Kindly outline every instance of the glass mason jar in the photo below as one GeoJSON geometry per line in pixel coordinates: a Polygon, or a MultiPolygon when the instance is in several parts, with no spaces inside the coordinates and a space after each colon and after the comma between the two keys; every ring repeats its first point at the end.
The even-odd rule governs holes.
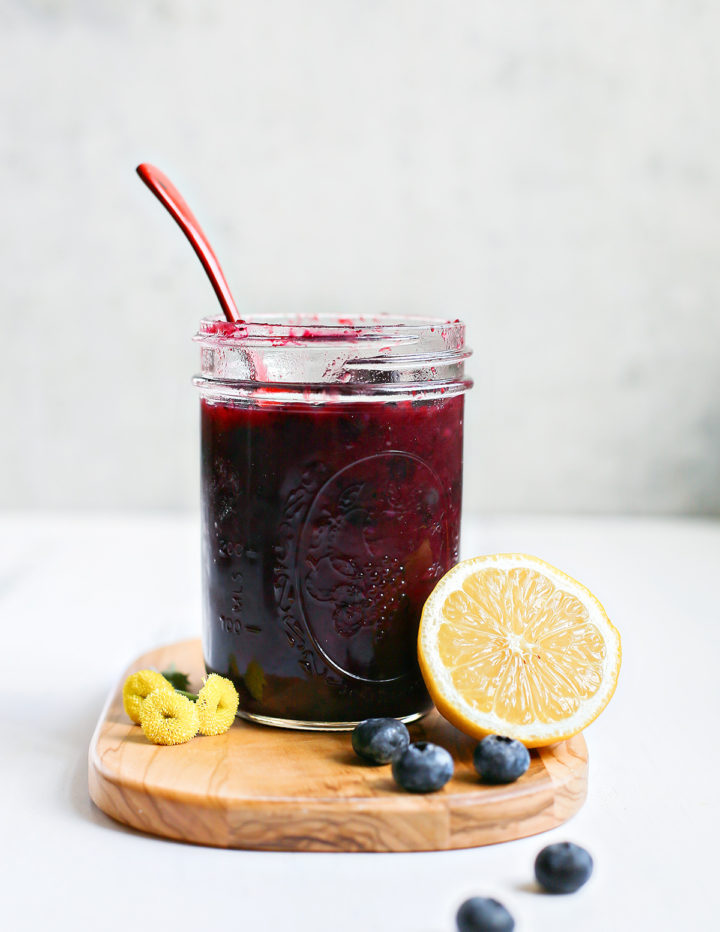
{"type": "Polygon", "coordinates": [[[422,605],[439,579],[458,559],[461,499],[464,392],[473,384],[464,376],[465,328],[462,322],[418,317],[352,318],[280,315],[233,323],[204,319],[196,336],[201,348],[201,375],[194,380],[201,393],[204,649],[206,669],[231,678],[240,692],[240,715],[264,724],[307,729],[350,729],[364,718],[389,716],[411,722],[432,708],[417,664],[416,641],[422,605]]]}

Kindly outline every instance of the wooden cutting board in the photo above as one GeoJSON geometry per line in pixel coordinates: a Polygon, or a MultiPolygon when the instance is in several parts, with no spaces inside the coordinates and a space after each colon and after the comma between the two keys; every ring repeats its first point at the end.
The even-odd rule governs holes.
{"type": "Polygon", "coordinates": [[[471,847],[510,840],[546,831],[568,820],[584,802],[587,785],[587,749],[582,734],[555,746],[531,752],[531,768],[518,782],[504,786],[483,786],[471,764],[475,741],[460,733],[434,712],[409,728],[413,740],[430,740],[450,750],[456,763],[455,776],[440,792],[424,795],[409,794],[395,786],[389,766],[376,767],[362,763],[353,752],[349,733],[297,732],[265,727],[238,720],[224,736],[198,738],[176,747],[154,747],[123,712],[121,689],[127,674],[149,666],[162,670],[174,663],[178,669],[189,673],[196,692],[204,672],[200,640],[188,640],[149,652],[131,664],[113,691],[101,715],[89,748],[89,790],[94,803],[112,818],[145,832],[187,842],[223,847],[283,851],[424,851],[471,847]]]}

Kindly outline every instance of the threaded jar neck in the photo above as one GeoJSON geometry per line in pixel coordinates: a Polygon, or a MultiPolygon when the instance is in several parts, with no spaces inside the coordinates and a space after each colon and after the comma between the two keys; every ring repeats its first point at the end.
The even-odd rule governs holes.
{"type": "Polygon", "coordinates": [[[260,395],[269,401],[299,400],[324,403],[331,399],[348,400],[371,397],[394,398],[459,394],[473,384],[465,377],[464,364],[472,352],[465,344],[465,325],[459,320],[413,316],[259,315],[252,320],[231,323],[219,318],[203,319],[195,339],[201,346],[201,373],[195,380],[203,395],[222,397],[260,395]]]}

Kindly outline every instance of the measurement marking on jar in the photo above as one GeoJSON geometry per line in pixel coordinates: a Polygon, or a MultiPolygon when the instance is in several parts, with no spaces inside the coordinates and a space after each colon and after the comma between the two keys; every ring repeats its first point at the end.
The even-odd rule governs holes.
{"type": "Polygon", "coordinates": [[[240,634],[244,627],[241,619],[231,617],[226,615],[220,614],[219,619],[221,629],[229,633],[240,634]]]}
{"type": "Polygon", "coordinates": [[[243,600],[242,587],[232,590],[231,597],[232,601],[231,610],[234,613],[242,613],[243,609],[243,600]]]}

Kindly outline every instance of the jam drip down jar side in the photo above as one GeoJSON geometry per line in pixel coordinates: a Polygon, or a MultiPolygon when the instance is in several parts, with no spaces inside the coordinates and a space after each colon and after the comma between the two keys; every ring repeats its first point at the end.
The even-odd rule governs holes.
{"type": "Polygon", "coordinates": [[[461,323],[423,318],[274,317],[247,324],[210,320],[201,321],[202,374],[194,380],[200,389],[203,541],[203,649],[207,670],[233,679],[240,696],[239,714],[262,723],[303,729],[349,729],[364,718],[390,716],[411,722],[432,707],[417,664],[416,641],[422,605],[439,579],[458,559],[462,483],[463,393],[472,384],[464,377],[464,328],[461,323]]]}

